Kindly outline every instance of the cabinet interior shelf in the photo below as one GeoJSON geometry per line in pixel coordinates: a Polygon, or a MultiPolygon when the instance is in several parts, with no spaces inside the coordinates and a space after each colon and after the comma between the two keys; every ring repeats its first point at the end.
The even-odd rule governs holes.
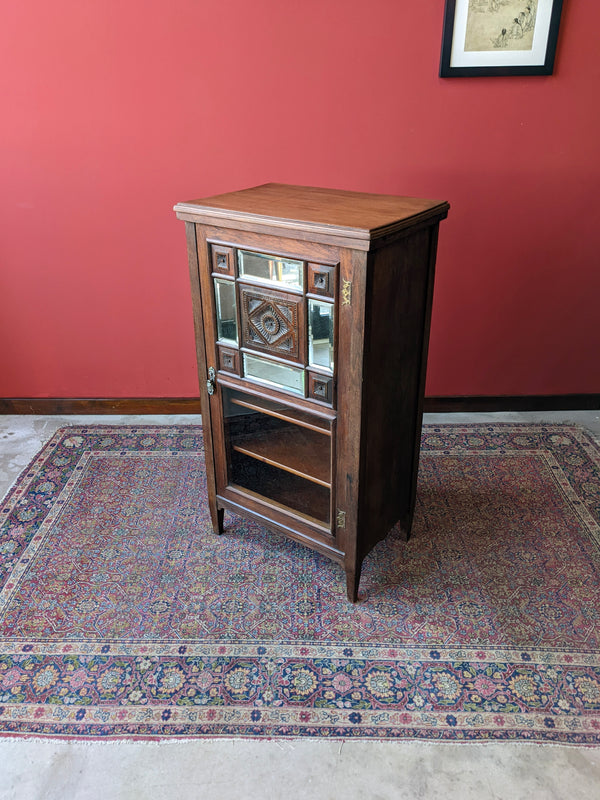
{"type": "Polygon", "coordinates": [[[325,527],[330,526],[330,515],[331,493],[328,488],[240,453],[234,451],[232,462],[232,477],[231,486],[235,489],[285,511],[289,510],[309,521],[325,527]]]}
{"type": "Polygon", "coordinates": [[[279,419],[287,421],[306,429],[318,432],[327,436],[331,437],[331,424],[329,420],[320,418],[297,409],[293,409],[288,406],[280,406],[274,403],[256,396],[243,395],[245,396],[232,396],[231,402],[241,407],[260,412],[279,419]]]}
{"type": "Polygon", "coordinates": [[[233,450],[296,475],[327,488],[331,488],[330,441],[319,433],[306,429],[288,427],[284,429],[248,434],[236,437],[232,442],[233,450]]]}

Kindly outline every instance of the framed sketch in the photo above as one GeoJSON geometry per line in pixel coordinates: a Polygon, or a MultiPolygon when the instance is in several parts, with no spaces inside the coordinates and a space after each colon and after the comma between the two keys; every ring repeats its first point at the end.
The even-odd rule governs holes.
{"type": "Polygon", "coordinates": [[[552,74],[563,0],[446,0],[440,69],[440,77],[528,75],[548,75],[552,74]]]}

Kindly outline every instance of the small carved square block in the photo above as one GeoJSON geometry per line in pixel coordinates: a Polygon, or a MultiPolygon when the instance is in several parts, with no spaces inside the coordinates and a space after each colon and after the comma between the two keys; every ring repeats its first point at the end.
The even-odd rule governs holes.
{"type": "Polygon", "coordinates": [[[226,349],[222,347],[219,347],[219,365],[221,370],[234,374],[239,374],[238,357],[238,352],[235,350],[226,349]]]}
{"type": "Polygon", "coordinates": [[[335,276],[336,268],[332,266],[327,266],[309,262],[308,267],[308,292],[311,293],[331,297],[335,295],[335,276]]]}
{"type": "Polygon", "coordinates": [[[212,271],[216,273],[234,276],[234,268],[233,249],[218,245],[211,245],[212,255],[212,271]]]}
{"type": "Polygon", "coordinates": [[[332,404],[333,386],[333,378],[310,372],[308,374],[308,391],[309,397],[328,404],[332,404]]]}

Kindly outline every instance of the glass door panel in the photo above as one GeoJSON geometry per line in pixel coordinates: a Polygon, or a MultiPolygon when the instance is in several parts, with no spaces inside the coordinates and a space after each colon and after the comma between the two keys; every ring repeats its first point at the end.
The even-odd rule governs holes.
{"type": "Polygon", "coordinates": [[[224,424],[228,466],[228,483],[325,524],[330,524],[331,486],[331,425],[329,421],[303,411],[297,412],[282,404],[223,387],[224,424]]]}
{"type": "Polygon", "coordinates": [[[308,326],[309,366],[321,367],[333,372],[334,366],[334,305],[330,303],[308,299],[308,316],[309,322],[308,326]]]}
{"type": "Polygon", "coordinates": [[[239,276],[278,286],[284,289],[304,290],[304,277],[303,262],[276,256],[241,250],[238,250],[238,256],[239,276]]]}
{"type": "Polygon", "coordinates": [[[272,361],[264,357],[243,353],[243,360],[244,376],[276,388],[281,388],[304,397],[305,391],[305,375],[303,369],[279,362],[272,361]]]}
{"type": "Polygon", "coordinates": [[[237,318],[236,301],[236,291],[235,282],[218,278],[214,278],[215,292],[215,300],[217,323],[217,337],[219,341],[227,342],[236,345],[238,344],[237,318]]]}

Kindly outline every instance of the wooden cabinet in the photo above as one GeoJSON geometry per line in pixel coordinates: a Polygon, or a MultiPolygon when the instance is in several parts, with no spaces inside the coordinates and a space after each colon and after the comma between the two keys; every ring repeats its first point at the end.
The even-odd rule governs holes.
{"type": "Polygon", "coordinates": [[[205,441],[210,512],[215,532],[222,533],[224,508],[322,552],[345,567],[348,598],[356,602],[362,561],[371,548],[397,524],[408,538],[414,510],[429,329],[438,226],[449,210],[445,202],[272,184],[176,205],[176,214],[186,225],[205,441]]]}

